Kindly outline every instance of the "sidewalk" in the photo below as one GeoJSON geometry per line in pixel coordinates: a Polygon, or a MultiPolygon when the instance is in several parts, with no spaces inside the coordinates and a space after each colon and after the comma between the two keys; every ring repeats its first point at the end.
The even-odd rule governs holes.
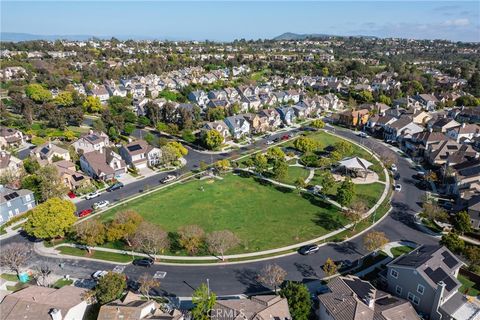
{"type": "Polygon", "coordinates": [[[6,233],[1,235],[0,238],[0,240],[3,240],[9,238],[18,234],[21,229],[21,228],[14,229],[14,227],[15,227],[27,221],[27,219],[23,219],[5,228],[6,233]]]}

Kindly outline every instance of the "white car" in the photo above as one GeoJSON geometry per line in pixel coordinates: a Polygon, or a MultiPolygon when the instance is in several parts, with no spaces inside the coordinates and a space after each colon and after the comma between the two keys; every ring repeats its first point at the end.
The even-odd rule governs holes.
{"type": "Polygon", "coordinates": [[[402,190],[402,186],[399,184],[398,184],[394,186],[395,191],[401,192],[400,191],[402,190]]]}
{"type": "Polygon", "coordinates": [[[272,145],[274,142],[271,140],[267,140],[266,143],[266,145],[272,145]]]}
{"type": "Polygon", "coordinates": [[[165,184],[172,181],[176,180],[176,176],[172,175],[168,175],[160,181],[162,182],[160,183],[165,184]]]}
{"type": "Polygon", "coordinates": [[[392,164],[391,167],[392,172],[396,172],[398,170],[396,165],[394,164],[392,164]]]}
{"type": "Polygon", "coordinates": [[[106,207],[110,204],[108,200],[103,200],[98,202],[97,202],[93,204],[93,208],[96,209],[101,209],[106,207]]]}
{"type": "Polygon", "coordinates": [[[358,135],[359,137],[364,138],[368,138],[369,136],[364,132],[360,132],[358,135]]]}
{"type": "Polygon", "coordinates": [[[96,191],[91,193],[90,193],[86,195],[86,199],[88,200],[93,199],[99,196],[100,196],[100,192],[96,191]]]}
{"type": "Polygon", "coordinates": [[[95,280],[98,280],[106,275],[108,272],[104,270],[99,270],[97,271],[92,274],[92,278],[95,280]]]}

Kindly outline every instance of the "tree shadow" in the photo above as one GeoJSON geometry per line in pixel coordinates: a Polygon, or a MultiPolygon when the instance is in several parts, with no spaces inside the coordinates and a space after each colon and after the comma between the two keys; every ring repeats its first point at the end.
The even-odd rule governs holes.
{"type": "Polygon", "coordinates": [[[349,242],[345,242],[334,244],[328,245],[330,246],[336,251],[342,254],[352,255],[354,254],[358,254],[362,255],[362,252],[360,252],[356,243],[348,241],[349,242]]]}
{"type": "Polygon", "coordinates": [[[247,294],[269,291],[270,289],[261,284],[258,280],[258,274],[257,270],[244,268],[244,269],[235,270],[235,276],[238,281],[243,284],[246,288],[244,293],[247,294]]]}
{"type": "Polygon", "coordinates": [[[319,197],[316,196],[310,193],[304,192],[301,193],[302,198],[309,201],[312,205],[330,210],[332,209],[332,205],[319,197]]]}
{"type": "Polygon", "coordinates": [[[176,232],[169,232],[168,234],[168,238],[170,242],[170,250],[173,252],[178,251],[183,249],[181,245],[180,244],[180,237],[178,233],[176,232]]]}
{"type": "Polygon", "coordinates": [[[315,218],[311,220],[319,226],[320,226],[327,230],[335,230],[340,228],[344,226],[342,222],[339,220],[338,216],[336,216],[328,214],[321,212],[323,213],[317,213],[315,218]]]}
{"type": "Polygon", "coordinates": [[[294,264],[297,269],[301,274],[302,276],[306,278],[310,278],[314,277],[316,278],[320,277],[318,275],[312,266],[302,263],[296,263],[298,262],[294,263],[294,264]]]}

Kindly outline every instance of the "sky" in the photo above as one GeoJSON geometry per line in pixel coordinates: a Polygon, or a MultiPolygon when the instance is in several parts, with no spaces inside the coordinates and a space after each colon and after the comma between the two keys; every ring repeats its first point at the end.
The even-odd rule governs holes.
{"type": "Polygon", "coordinates": [[[316,33],[338,35],[359,35],[385,37],[396,37],[422,39],[445,39],[455,41],[471,41],[480,42],[480,1],[469,2],[459,1],[388,1],[384,0],[370,1],[197,1],[86,1],[79,2],[67,0],[59,1],[42,1],[0,0],[1,18],[1,31],[42,35],[84,35],[166,39],[173,40],[200,40],[229,41],[243,38],[248,39],[271,38],[286,32],[303,33],[316,33]]]}

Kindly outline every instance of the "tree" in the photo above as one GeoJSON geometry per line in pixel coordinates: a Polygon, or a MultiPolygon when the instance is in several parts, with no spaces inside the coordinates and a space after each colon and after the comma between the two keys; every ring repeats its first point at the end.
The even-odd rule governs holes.
{"type": "Polygon", "coordinates": [[[384,247],[389,241],[384,232],[375,231],[371,231],[364,236],[363,243],[364,247],[369,251],[376,251],[384,247]]]}
{"type": "Polygon", "coordinates": [[[298,193],[300,193],[302,189],[306,188],[307,185],[304,178],[298,177],[295,181],[294,183],[298,193]]]}
{"type": "Polygon", "coordinates": [[[86,245],[89,252],[91,247],[103,244],[105,241],[106,232],[105,231],[105,227],[103,223],[96,219],[90,219],[77,224],[74,227],[74,231],[76,239],[78,243],[86,245]]]}
{"type": "Polygon", "coordinates": [[[54,100],[55,104],[59,105],[57,106],[69,107],[73,105],[74,103],[72,92],[66,91],[61,91],[54,100]]]}
{"type": "Polygon", "coordinates": [[[334,144],[334,147],[335,151],[339,152],[342,158],[343,157],[350,155],[353,151],[353,147],[351,143],[344,141],[339,141],[334,144]]]}
{"type": "Polygon", "coordinates": [[[378,101],[381,103],[383,103],[387,105],[391,105],[392,103],[392,102],[391,98],[385,95],[381,94],[380,96],[379,94],[378,101]]]}
{"type": "Polygon", "coordinates": [[[224,261],[224,256],[225,252],[237,246],[240,242],[237,236],[232,232],[228,230],[224,230],[222,231],[215,231],[207,235],[206,240],[207,245],[210,252],[214,254],[219,254],[224,261]]]}
{"type": "Polygon", "coordinates": [[[330,277],[336,274],[337,272],[338,267],[335,263],[331,258],[327,258],[326,262],[325,263],[322,268],[324,272],[327,277],[330,277]]]}
{"type": "Polygon", "coordinates": [[[149,300],[150,300],[150,290],[153,288],[158,287],[160,286],[160,282],[147,273],[144,273],[139,279],[138,281],[140,285],[139,289],[140,293],[144,296],[149,300]]]}
{"type": "Polygon", "coordinates": [[[353,231],[355,231],[356,226],[362,219],[364,214],[368,211],[368,207],[366,203],[364,201],[360,200],[351,204],[350,208],[344,211],[344,214],[348,220],[350,220],[353,224],[352,232],[353,231]]]}
{"type": "Polygon", "coordinates": [[[178,233],[180,237],[179,242],[182,247],[185,248],[188,253],[192,255],[196,253],[200,247],[204,239],[205,233],[201,227],[197,225],[188,225],[186,226],[180,227],[178,233]]]}
{"type": "Polygon", "coordinates": [[[216,297],[215,293],[209,291],[209,287],[205,284],[202,283],[194,292],[192,296],[192,301],[195,305],[193,309],[192,308],[192,313],[193,319],[198,320],[210,320],[210,316],[216,302],[216,297]]]}
{"type": "Polygon", "coordinates": [[[131,246],[131,240],[144,218],[135,211],[131,210],[126,210],[120,212],[116,214],[114,219],[108,226],[106,236],[108,241],[112,241],[123,240],[127,243],[127,245],[131,246]]]}
{"type": "Polygon", "coordinates": [[[465,241],[461,239],[457,233],[453,232],[450,232],[447,234],[442,235],[442,237],[440,241],[440,244],[444,245],[449,249],[454,252],[461,253],[465,247],[465,241]]]}
{"type": "Polygon", "coordinates": [[[103,110],[103,108],[101,102],[99,98],[94,96],[88,96],[83,103],[83,109],[87,112],[93,113],[97,113],[103,110]]]}
{"type": "Polygon", "coordinates": [[[304,284],[288,281],[284,287],[280,291],[280,296],[287,299],[290,312],[293,320],[309,320],[312,308],[312,302],[308,288],[304,284]]]}
{"type": "Polygon", "coordinates": [[[0,266],[7,268],[15,272],[18,276],[21,270],[28,262],[31,255],[31,249],[28,245],[21,243],[13,243],[3,246],[0,252],[0,266]]]}
{"type": "Polygon", "coordinates": [[[318,129],[321,129],[325,127],[325,124],[323,120],[319,119],[312,121],[311,126],[318,129]]]}
{"type": "Polygon", "coordinates": [[[314,140],[310,138],[306,137],[300,137],[294,141],[294,147],[298,150],[305,153],[306,152],[311,152],[315,151],[318,147],[318,143],[314,140]]]}
{"type": "Polygon", "coordinates": [[[61,176],[59,175],[57,167],[53,165],[46,165],[37,170],[36,176],[37,176],[39,183],[39,189],[41,196],[41,201],[45,201],[51,198],[57,197],[62,198],[68,191],[68,189],[62,180],[61,176]]]}
{"type": "Polygon", "coordinates": [[[454,225],[455,230],[461,234],[468,233],[472,231],[472,225],[470,217],[468,213],[464,211],[460,212],[455,216],[454,225]]]}
{"type": "Polygon", "coordinates": [[[215,162],[214,166],[219,172],[223,172],[227,171],[230,167],[230,161],[227,159],[223,159],[221,160],[217,160],[219,161],[215,162]]]}
{"type": "Polygon", "coordinates": [[[254,158],[253,162],[255,169],[254,169],[257,173],[262,174],[268,167],[268,161],[265,155],[260,153],[257,153],[254,158]]]}
{"type": "Polygon", "coordinates": [[[358,95],[360,100],[363,102],[370,102],[374,100],[372,92],[371,92],[367,90],[362,90],[358,95]]]}
{"type": "Polygon", "coordinates": [[[353,183],[350,178],[347,177],[340,185],[337,191],[337,195],[336,198],[339,203],[343,206],[349,206],[353,200],[353,199],[355,195],[355,187],[353,183]]]}
{"type": "Polygon", "coordinates": [[[258,281],[266,286],[271,288],[273,287],[275,292],[277,291],[277,287],[282,284],[287,274],[287,272],[279,266],[275,264],[269,264],[265,266],[264,266],[261,271],[258,277],[258,281]]]}
{"type": "Polygon", "coordinates": [[[424,179],[425,177],[425,180],[429,182],[433,182],[438,181],[438,178],[435,172],[430,170],[426,173],[424,179]]]}
{"type": "Polygon", "coordinates": [[[333,191],[336,184],[336,181],[333,175],[330,171],[324,170],[326,171],[322,171],[321,176],[320,184],[322,188],[321,187],[321,192],[325,195],[329,194],[333,191]]]}
{"type": "Polygon", "coordinates": [[[36,159],[31,157],[27,157],[23,162],[23,164],[24,168],[27,173],[32,174],[36,173],[39,168],[40,170],[40,165],[36,159]]]}
{"type": "Polygon", "coordinates": [[[168,248],[170,244],[168,235],[169,234],[159,227],[153,224],[143,221],[138,227],[131,241],[133,248],[154,257],[168,248]]]}
{"type": "Polygon", "coordinates": [[[177,160],[178,159],[187,155],[188,153],[188,149],[184,147],[181,143],[176,141],[171,141],[173,142],[168,142],[166,146],[172,148],[172,150],[174,150],[177,160]]]}
{"type": "Polygon", "coordinates": [[[220,106],[219,107],[209,108],[208,109],[206,117],[208,121],[217,121],[222,120],[226,117],[226,113],[224,108],[220,106]]]}
{"type": "Polygon", "coordinates": [[[74,213],[75,211],[75,206],[71,201],[58,198],[52,198],[40,204],[30,211],[31,213],[24,225],[23,228],[26,233],[41,239],[50,239],[60,237],[64,237],[66,232],[70,229],[77,218],[74,213]]]}
{"type": "Polygon", "coordinates": [[[109,271],[106,275],[100,278],[94,290],[97,299],[100,304],[105,304],[119,298],[125,290],[127,285],[125,275],[120,273],[117,273],[109,271]]]}
{"type": "Polygon", "coordinates": [[[35,279],[36,283],[38,286],[49,287],[53,282],[52,271],[50,267],[47,263],[42,263],[39,265],[35,265],[33,268],[33,278],[35,279]]]}
{"type": "Polygon", "coordinates": [[[471,245],[470,245],[466,247],[464,251],[465,255],[472,265],[477,266],[479,266],[480,264],[480,247],[471,245]]]}
{"type": "Polygon", "coordinates": [[[422,216],[426,217],[428,219],[433,220],[431,221],[436,220],[445,222],[448,221],[448,215],[446,211],[442,208],[437,205],[436,203],[429,200],[424,202],[422,208],[423,206],[422,216]]]}
{"type": "Polygon", "coordinates": [[[269,149],[268,149],[266,153],[266,156],[268,160],[273,161],[281,161],[285,160],[286,155],[285,154],[279,147],[273,147],[269,149]]]}
{"type": "Polygon", "coordinates": [[[50,91],[46,89],[39,84],[31,84],[29,85],[28,85],[25,91],[26,95],[31,99],[37,103],[42,103],[50,101],[52,99],[52,95],[50,91]]]}
{"type": "Polygon", "coordinates": [[[220,132],[214,129],[213,129],[206,131],[202,136],[202,142],[205,147],[210,150],[214,150],[221,146],[224,141],[224,139],[220,132]]]}
{"type": "Polygon", "coordinates": [[[281,180],[287,176],[288,171],[288,167],[287,163],[283,160],[281,161],[276,161],[273,166],[273,175],[276,180],[281,180]]]}

